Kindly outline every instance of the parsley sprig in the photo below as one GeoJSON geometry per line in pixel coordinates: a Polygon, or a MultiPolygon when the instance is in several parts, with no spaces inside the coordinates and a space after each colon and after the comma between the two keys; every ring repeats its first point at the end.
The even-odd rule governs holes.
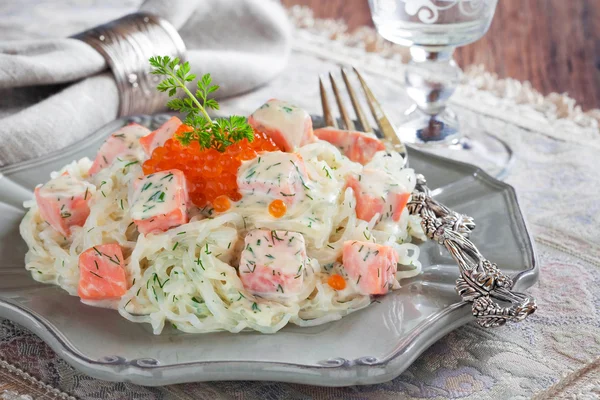
{"type": "Polygon", "coordinates": [[[188,96],[183,98],[174,98],[168,101],[167,106],[176,111],[187,114],[184,123],[192,128],[192,131],[183,133],[176,137],[185,146],[197,141],[202,149],[214,148],[222,153],[230,145],[245,138],[249,141],[254,140],[253,130],[244,117],[235,115],[228,118],[219,118],[211,119],[206,109],[219,110],[219,103],[213,98],[208,96],[218,90],[220,86],[212,84],[211,74],[204,74],[197,82],[197,89],[195,95],[186,87],[187,82],[192,82],[196,79],[196,75],[191,73],[189,62],[181,63],[178,58],[171,59],[167,56],[150,57],[149,61],[153,69],[152,74],[165,76],[165,79],[158,84],[157,89],[162,92],[167,92],[170,97],[176,96],[178,90],[183,92],[188,96]]]}

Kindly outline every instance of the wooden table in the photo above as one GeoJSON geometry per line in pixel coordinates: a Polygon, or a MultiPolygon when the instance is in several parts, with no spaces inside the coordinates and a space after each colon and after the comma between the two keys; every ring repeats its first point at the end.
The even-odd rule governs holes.
{"type": "MultiPolygon", "coordinates": [[[[600,108],[600,0],[499,0],[495,17],[488,33],[479,42],[456,49],[455,58],[461,68],[470,64],[484,64],[487,70],[498,74],[501,78],[510,77],[523,81],[529,80],[536,89],[545,94],[552,92],[567,93],[577,101],[583,109],[600,108]]],[[[281,0],[285,6],[306,5],[312,8],[316,18],[327,18],[344,19],[351,29],[364,25],[373,26],[367,0],[281,0]]]]}

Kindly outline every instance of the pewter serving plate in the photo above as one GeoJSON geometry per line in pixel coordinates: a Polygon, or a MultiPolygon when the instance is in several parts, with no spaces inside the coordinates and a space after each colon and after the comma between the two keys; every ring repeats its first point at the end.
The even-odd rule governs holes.
{"type": "MultiPolygon", "coordinates": [[[[122,119],[109,124],[84,141],[46,157],[0,170],[0,316],[13,320],[37,334],[74,367],[96,378],[113,381],[125,381],[152,386],[195,381],[228,380],[271,380],[330,386],[379,383],[390,380],[400,374],[427,348],[444,335],[462,325],[473,321],[470,303],[462,302],[455,291],[455,282],[459,274],[457,265],[444,248],[431,240],[421,244],[422,275],[401,282],[402,288],[378,299],[378,303],[335,322],[309,328],[290,326],[273,335],[250,332],[239,333],[189,334],[167,331],[158,337],[152,334],[149,326],[130,322],[114,311],[86,306],[59,288],[34,281],[24,267],[26,245],[20,236],[18,226],[25,212],[22,202],[31,199],[34,185],[47,181],[50,172],[84,156],[93,157],[103,140],[128,120],[122,119]]],[[[538,272],[532,243],[512,187],[493,178],[472,166],[409,149],[410,166],[425,176],[435,198],[456,211],[474,217],[478,227],[471,235],[472,240],[486,257],[515,279],[515,289],[522,290],[536,282],[538,272]]],[[[137,122],[155,126],[165,120],[163,116],[136,118],[137,122]]]]}

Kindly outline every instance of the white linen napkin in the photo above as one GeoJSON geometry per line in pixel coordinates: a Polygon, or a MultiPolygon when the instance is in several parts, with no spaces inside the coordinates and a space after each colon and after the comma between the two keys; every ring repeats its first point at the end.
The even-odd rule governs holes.
{"type": "MultiPolygon", "coordinates": [[[[0,46],[0,166],[38,157],[61,148],[85,137],[117,117],[119,95],[113,77],[101,55],[87,44],[76,39],[56,37],[41,37],[25,40],[16,40],[31,35],[26,24],[47,24],[48,31],[74,34],[82,30],[81,21],[71,22],[75,30],[69,30],[67,25],[52,25],[47,21],[35,20],[45,15],[35,7],[60,7],[60,2],[30,4],[31,19],[25,23],[17,18],[9,18],[20,2],[9,1],[0,7],[0,46]]],[[[290,48],[290,28],[286,15],[278,3],[268,0],[178,0],[174,1],[146,0],[138,8],[165,18],[177,28],[187,47],[187,57],[195,74],[211,73],[214,82],[221,86],[217,97],[233,96],[250,90],[267,82],[284,68],[290,48]]],[[[87,29],[107,22],[105,13],[98,9],[97,20],[93,15],[82,13],[87,29]]],[[[50,21],[56,23],[69,24],[69,17],[62,21],[50,21]]]]}

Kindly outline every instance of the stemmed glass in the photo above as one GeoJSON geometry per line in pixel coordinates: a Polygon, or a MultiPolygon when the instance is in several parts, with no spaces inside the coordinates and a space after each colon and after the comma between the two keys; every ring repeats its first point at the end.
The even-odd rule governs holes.
{"type": "Polygon", "coordinates": [[[455,48],[478,40],[488,31],[498,0],[369,0],[374,23],[379,33],[385,38],[395,43],[410,47],[411,60],[405,68],[405,84],[407,93],[414,103],[405,113],[398,129],[400,139],[424,150],[452,158],[476,164],[494,176],[504,175],[512,159],[512,152],[506,143],[492,135],[475,130],[467,132],[460,128],[456,115],[446,104],[460,81],[462,72],[453,60],[452,55],[455,48]]]}

